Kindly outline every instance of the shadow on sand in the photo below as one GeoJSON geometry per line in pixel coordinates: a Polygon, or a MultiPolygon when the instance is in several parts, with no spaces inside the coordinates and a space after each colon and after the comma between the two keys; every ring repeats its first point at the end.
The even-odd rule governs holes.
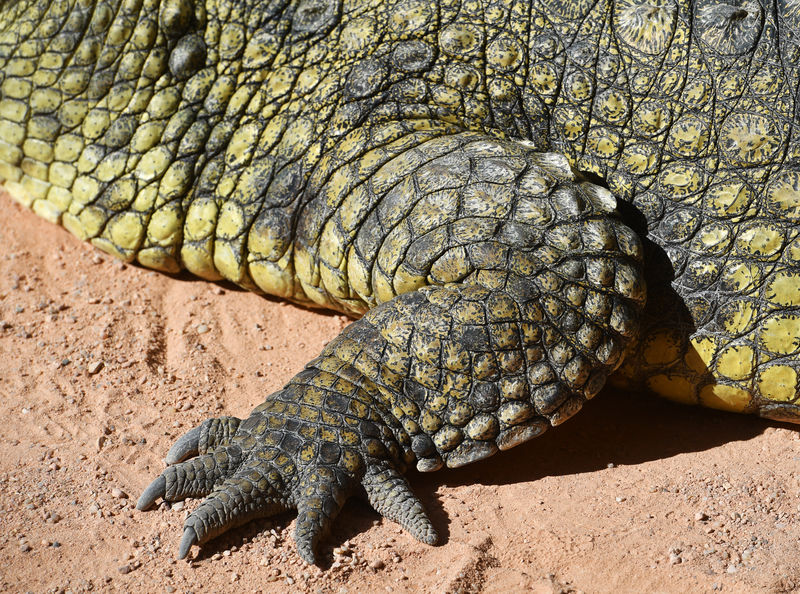
{"type": "MultiPolygon", "coordinates": [[[[678,405],[649,396],[639,397],[607,390],[584,406],[583,411],[566,423],[519,447],[463,468],[422,474],[412,471],[409,476],[413,488],[422,501],[439,533],[441,543],[448,542],[450,521],[435,490],[440,486],[485,485],[500,485],[534,481],[547,476],[560,476],[605,470],[609,464],[632,465],[668,458],[679,454],[704,451],[735,441],[745,441],[760,435],[766,428],[780,424],[755,417],[678,405]]],[[[354,497],[346,505],[336,521],[330,536],[321,543],[318,552],[322,568],[329,567],[333,548],[350,538],[369,529],[379,517],[364,501],[354,497]]],[[[207,560],[216,553],[252,540],[262,531],[287,525],[295,518],[293,511],[266,521],[256,521],[224,535],[195,552],[199,561],[207,560]]]]}

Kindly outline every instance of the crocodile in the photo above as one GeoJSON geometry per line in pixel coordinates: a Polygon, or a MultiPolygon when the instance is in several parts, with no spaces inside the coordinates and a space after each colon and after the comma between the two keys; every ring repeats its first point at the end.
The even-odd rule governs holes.
{"type": "Polygon", "coordinates": [[[437,532],[404,475],[411,466],[422,472],[462,466],[525,442],[568,419],[605,386],[797,423],[800,353],[800,2],[793,0],[0,0],[0,176],[9,195],[38,214],[123,260],[171,274],[183,270],[310,306],[334,309],[356,318],[320,355],[245,418],[210,418],[179,439],[166,456],[167,468],[141,495],[137,508],[193,497],[205,498],[186,520],[178,555],[252,519],[297,509],[295,543],[302,559],[317,563],[316,550],[348,496],[360,494],[382,515],[425,543],[437,543],[437,532]]]}

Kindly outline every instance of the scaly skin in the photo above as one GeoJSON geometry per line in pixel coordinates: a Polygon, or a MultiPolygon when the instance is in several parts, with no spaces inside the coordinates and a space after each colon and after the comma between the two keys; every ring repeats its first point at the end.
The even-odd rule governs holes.
{"type": "Polygon", "coordinates": [[[411,464],[423,471],[459,466],[521,443],[573,415],[609,378],[630,390],[652,392],[684,402],[796,421],[800,346],[800,144],[797,139],[800,47],[800,3],[680,1],[352,0],[114,0],[0,1],[0,176],[11,195],[43,216],[125,260],[173,273],[184,268],[207,279],[225,278],[252,289],[361,316],[283,389],[271,395],[244,421],[227,417],[208,421],[179,440],[166,459],[170,465],[143,494],[138,506],[207,495],[187,521],[179,554],[248,519],[296,507],[298,550],[307,561],[348,495],[362,489],[375,509],[427,543],[436,542],[435,531],[401,473],[411,464]]]}

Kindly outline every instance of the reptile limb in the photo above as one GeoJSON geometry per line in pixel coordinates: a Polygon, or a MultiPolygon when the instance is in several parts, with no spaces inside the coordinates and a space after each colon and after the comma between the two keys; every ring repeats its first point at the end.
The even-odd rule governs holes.
{"type": "Polygon", "coordinates": [[[196,451],[199,456],[172,465],[145,491],[137,506],[147,510],[160,496],[169,501],[206,495],[204,502],[187,520],[179,555],[232,527],[291,508],[298,510],[296,539],[299,554],[310,563],[316,562],[315,549],[348,497],[361,490],[378,513],[399,523],[422,542],[435,543],[436,532],[402,474],[411,464],[421,471],[461,466],[524,442],[575,414],[585,400],[595,395],[621,360],[626,345],[636,336],[637,318],[645,299],[640,269],[641,248],[637,237],[613,215],[614,200],[604,189],[576,180],[558,155],[536,153],[517,143],[445,137],[420,146],[438,158],[421,160],[399,178],[403,201],[389,188],[378,202],[376,211],[385,218],[417,218],[430,229],[411,240],[393,264],[408,279],[441,278],[442,285],[411,286],[355,321],[283,389],[270,396],[244,420],[211,420],[179,439],[167,458],[172,463],[196,451]],[[439,175],[443,167],[465,175],[439,175]]]}

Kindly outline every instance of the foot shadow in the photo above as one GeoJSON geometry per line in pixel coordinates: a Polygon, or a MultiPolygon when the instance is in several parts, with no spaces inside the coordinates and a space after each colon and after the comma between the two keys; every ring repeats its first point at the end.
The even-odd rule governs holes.
{"type": "Polygon", "coordinates": [[[562,476],[603,470],[610,465],[633,465],[667,458],[680,454],[705,451],[734,441],[747,441],[761,434],[767,428],[783,424],[754,417],[680,405],[654,397],[640,397],[608,390],[596,399],[586,404],[583,411],[564,425],[550,430],[541,436],[511,450],[463,468],[427,474],[414,473],[409,477],[413,488],[425,505],[435,527],[440,533],[440,543],[447,543],[451,519],[445,513],[441,498],[435,494],[439,486],[502,485],[535,481],[548,476],[562,476]]]}
{"type": "Polygon", "coordinates": [[[601,470],[610,465],[631,465],[667,458],[684,453],[704,451],[730,442],[750,440],[760,434],[768,427],[780,424],[748,415],[741,415],[676,404],[650,396],[639,397],[608,389],[585,405],[580,413],[563,425],[549,430],[541,436],[506,452],[464,468],[437,473],[442,476],[420,475],[412,479],[420,490],[434,490],[439,485],[456,486],[474,484],[499,485],[538,480],[543,477],[567,475],[601,470]]]}
{"type": "MultiPolygon", "coordinates": [[[[653,397],[643,397],[607,390],[596,399],[587,403],[581,413],[563,425],[509,451],[463,468],[422,474],[412,470],[409,477],[413,489],[423,504],[440,537],[440,544],[448,543],[450,521],[437,490],[440,486],[501,485],[535,481],[547,476],[561,476],[602,470],[610,465],[632,465],[668,458],[679,454],[704,451],[735,441],[745,441],[760,435],[766,428],[782,424],[754,417],[679,405],[653,397]]],[[[330,534],[319,543],[317,552],[319,567],[328,569],[333,559],[333,549],[356,536],[366,532],[377,522],[386,522],[360,497],[351,497],[335,521],[330,534]]],[[[294,520],[295,512],[287,512],[268,519],[252,521],[205,544],[195,553],[194,561],[206,561],[216,554],[255,540],[258,535],[274,527],[282,529],[294,520]]]]}

